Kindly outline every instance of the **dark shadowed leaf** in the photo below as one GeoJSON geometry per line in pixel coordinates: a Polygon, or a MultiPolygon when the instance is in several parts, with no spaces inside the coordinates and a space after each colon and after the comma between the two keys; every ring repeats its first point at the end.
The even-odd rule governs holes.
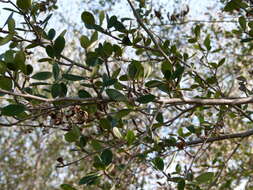
{"type": "Polygon", "coordinates": [[[110,130],[112,127],[112,126],[109,120],[105,118],[101,118],[103,119],[100,119],[99,124],[99,126],[105,129],[106,129],[110,130]]]}
{"type": "Polygon", "coordinates": [[[52,77],[52,73],[50,72],[39,72],[35,74],[30,78],[32,78],[36,80],[46,80],[52,77]]]}
{"type": "Polygon", "coordinates": [[[56,81],[58,78],[60,73],[60,69],[58,64],[56,63],[54,63],[53,66],[52,70],[54,78],[56,81]]]}
{"type": "Polygon", "coordinates": [[[56,84],[58,83],[54,84],[53,84],[51,89],[51,93],[53,98],[58,97],[65,97],[67,93],[67,88],[65,84],[63,83],[56,84]]]}
{"type": "Polygon", "coordinates": [[[17,0],[16,3],[19,8],[23,10],[27,10],[31,8],[32,4],[32,0],[17,0]]]}
{"type": "Polygon", "coordinates": [[[126,96],[125,96],[120,92],[116,90],[112,89],[106,89],[106,92],[110,99],[111,97],[112,100],[119,101],[127,101],[127,100],[126,96]]]}
{"type": "Polygon", "coordinates": [[[81,16],[83,22],[87,25],[95,25],[95,20],[93,14],[89,12],[85,11],[84,11],[81,16]]]}
{"type": "Polygon", "coordinates": [[[64,135],[65,136],[65,140],[68,142],[74,142],[78,140],[80,136],[80,129],[78,127],[74,126],[71,130],[64,135]]]}
{"type": "Polygon", "coordinates": [[[155,168],[162,171],[164,168],[164,163],[162,158],[158,157],[156,157],[156,158],[152,160],[152,164],[153,163],[155,168]]]}
{"type": "Polygon", "coordinates": [[[24,112],[26,108],[25,107],[24,105],[20,104],[13,104],[9,105],[1,109],[1,114],[7,116],[15,116],[20,114],[24,112]]]}
{"type": "Polygon", "coordinates": [[[245,30],[247,25],[246,24],[246,20],[244,16],[240,16],[242,17],[239,17],[238,21],[240,25],[240,27],[244,30],[245,30]]]}
{"type": "Polygon", "coordinates": [[[78,94],[79,98],[88,98],[92,97],[89,92],[88,92],[84,90],[79,90],[78,94]]]}
{"type": "Polygon", "coordinates": [[[79,184],[80,185],[85,185],[83,184],[87,185],[90,185],[95,184],[97,180],[98,180],[100,176],[97,174],[88,174],[88,175],[80,179],[79,184]]]}
{"type": "Polygon", "coordinates": [[[181,179],[183,180],[179,180],[177,185],[177,189],[180,190],[184,190],[185,188],[185,180],[181,179]]]}
{"type": "Polygon", "coordinates": [[[0,76],[0,88],[4,90],[10,91],[12,88],[12,80],[10,78],[6,77],[0,76]]]}
{"type": "Polygon", "coordinates": [[[55,41],[54,46],[53,45],[54,52],[56,56],[60,56],[60,55],[62,52],[65,46],[65,40],[63,36],[59,36],[55,41]]]}
{"type": "Polygon", "coordinates": [[[13,34],[8,34],[8,35],[4,37],[0,37],[0,46],[4,45],[11,41],[13,37],[13,34]]]}
{"type": "Polygon", "coordinates": [[[87,78],[81,76],[70,74],[63,74],[62,77],[67,80],[73,81],[77,81],[84,80],[87,78]]]}
{"type": "Polygon", "coordinates": [[[152,80],[150,81],[149,81],[146,83],[145,84],[146,87],[151,88],[157,87],[162,84],[164,84],[160,81],[156,80],[152,80]]]}
{"type": "Polygon", "coordinates": [[[125,109],[118,111],[115,115],[116,118],[122,118],[128,115],[132,110],[130,109],[125,109]]]}
{"type": "Polygon", "coordinates": [[[151,94],[146,94],[148,95],[144,95],[142,96],[137,98],[137,101],[140,103],[145,104],[153,101],[153,99],[154,101],[156,97],[155,96],[151,94]]]}
{"type": "Polygon", "coordinates": [[[132,43],[129,38],[130,37],[126,36],[122,39],[122,44],[127,46],[131,46],[132,44],[132,43]]]}
{"type": "Polygon", "coordinates": [[[56,32],[54,29],[50,29],[48,32],[47,36],[49,40],[53,40],[54,36],[55,38],[56,32]]]}
{"type": "Polygon", "coordinates": [[[105,165],[109,165],[112,161],[113,157],[113,154],[111,150],[109,149],[105,149],[101,154],[100,156],[102,161],[105,165]]]}
{"type": "Polygon", "coordinates": [[[71,185],[67,184],[63,184],[59,187],[63,190],[76,190],[76,188],[73,188],[71,185]]]}
{"type": "Polygon", "coordinates": [[[199,175],[199,176],[194,179],[200,184],[205,183],[206,183],[212,180],[214,176],[214,173],[212,172],[206,172],[199,175]]]}
{"type": "Polygon", "coordinates": [[[52,46],[48,45],[48,47],[47,45],[45,49],[48,56],[54,58],[55,54],[54,48],[52,46]]]}

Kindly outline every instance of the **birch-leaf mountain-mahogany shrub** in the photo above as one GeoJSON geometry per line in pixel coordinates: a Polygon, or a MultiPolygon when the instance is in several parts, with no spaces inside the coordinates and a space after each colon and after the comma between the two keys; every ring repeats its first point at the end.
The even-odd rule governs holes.
{"type": "MultiPolygon", "coordinates": [[[[126,0],[131,12],[128,17],[122,17],[101,11],[98,15],[84,9],[79,19],[89,32],[75,37],[81,42],[77,45],[85,57],[84,60],[63,55],[68,47],[67,30],[60,31],[53,28],[48,28],[48,24],[54,15],[50,13],[45,17],[47,7],[41,2],[26,0],[9,1],[1,0],[1,4],[6,5],[10,15],[0,31],[1,56],[0,54],[1,131],[10,128],[29,128],[30,132],[39,129],[48,132],[54,130],[60,131],[64,141],[70,148],[65,147],[65,154],[75,154],[73,161],[60,156],[55,160],[57,170],[61,172],[61,168],[69,168],[73,166],[85,165],[80,180],[62,184],[58,187],[64,190],[87,189],[148,189],[149,181],[154,181],[157,189],[230,189],[244,181],[250,180],[246,185],[250,188],[252,155],[251,140],[253,133],[251,116],[253,99],[251,81],[252,71],[238,72],[248,67],[249,60],[238,60],[238,68],[231,64],[236,58],[232,55],[223,55],[227,48],[217,44],[211,33],[213,29],[196,22],[182,40],[184,47],[163,36],[158,36],[159,28],[152,28],[152,19],[162,18],[161,13],[156,11],[154,16],[147,2],[126,0]]],[[[230,44],[239,43],[238,50],[246,54],[251,54],[253,35],[252,7],[249,1],[233,0],[223,2],[222,13],[234,16],[236,29],[232,30],[225,28],[224,38],[231,40],[230,44]]],[[[175,14],[173,20],[168,15],[172,25],[187,14],[189,9],[182,14],[175,14]]],[[[55,11],[57,1],[52,1],[50,10],[55,11]]]]}

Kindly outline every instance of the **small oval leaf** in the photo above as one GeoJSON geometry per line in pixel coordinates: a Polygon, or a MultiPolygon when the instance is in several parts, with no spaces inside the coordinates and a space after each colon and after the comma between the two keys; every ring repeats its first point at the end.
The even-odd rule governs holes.
{"type": "Polygon", "coordinates": [[[15,116],[20,114],[24,112],[26,108],[25,107],[24,105],[20,104],[13,104],[9,105],[1,109],[1,114],[7,116],[15,116]]]}
{"type": "Polygon", "coordinates": [[[35,74],[30,78],[32,78],[36,80],[46,80],[52,77],[52,73],[50,72],[39,72],[35,74]]]}

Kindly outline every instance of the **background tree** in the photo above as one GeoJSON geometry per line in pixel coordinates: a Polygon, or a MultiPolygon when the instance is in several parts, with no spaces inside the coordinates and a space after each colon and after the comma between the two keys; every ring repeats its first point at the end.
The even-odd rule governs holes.
{"type": "Polygon", "coordinates": [[[58,11],[56,1],[0,0],[1,4],[6,5],[5,10],[10,11],[10,15],[0,31],[1,59],[0,63],[1,121],[1,163],[0,182],[4,189],[61,189],[65,190],[82,189],[176,189],[233,189],[239,185],[251,188],[251,164],[252,106],[251,70],[252,28],[252,9],[250,1],[237,0],[217,2],[208,15],[208,20],[191,19],[191,6],[178,1],[174,10],[165,2],[139,1],[122,1],[129,9],[125,16],[109,14],[114,11],[112,5],[117,6],[117,2],[99,1],[106,9],[101,11],[96,5],[97,1],[83,1],[84,5],[91,3],[91,10],[86,7],[79,16],[83,26],[74,23],[58,11]],[[59,31],[57,24],[51,26],[50,21],[56,17],[66,24],[66,30],[59,31]]]}

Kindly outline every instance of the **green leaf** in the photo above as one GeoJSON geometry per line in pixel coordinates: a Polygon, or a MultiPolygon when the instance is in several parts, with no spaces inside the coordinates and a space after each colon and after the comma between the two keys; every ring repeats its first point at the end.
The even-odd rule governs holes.
{"type": "Polygon", "coordinates": [[[105,16],[105,15],[104,11],[101,11],[99,14],[99,23],[101,26],[104,20],[105,16]]]}
{"type": "Polygon", "coordinates": [[[48,45],[48,47],[47,45],[45,49],[48,56],[54,58],[55,54],[54,48],[52,46],[48,45]]]}
{"type": "Polygon", "coordinates": [[[67,93],[67,88],[65,84],[63,83],[61,83],[59,84],[56,83],[52,85],[51,89],[51,93],[53,98],[60,97],[65,97],[67,93]]]}
{"type": "Polygon", "coordinates": [[[98,32],[96,30],[92,35],[90,39],[90,42],[91,44],[98,40],[98,32]]]}
{"type": "Polygon", "coordinates": [[[0,37],[0,46],[2,46],[6,44],[12,40],[13,38],[13,34],[8,34],[8,35],[4,37],[0,37]]]}
{"type": "Polygon", "coordinates": [[[125,30],[125,26],[119,21],[118,20],[116,16],[115,15],[113,16],[109,19],[107,28],[110,29],[108,28],[114,27],[117,31],[121,31],[124,32],[125,30]]]}
{"type": "Polygon", "coordinates": [[[100,156],[97,155],[94,157],[93,166],[94,167],[98,170],[105,170],[106,166],[103,162],[100,156]]]}
{"type": "Polygon", "coordinates": [[[98,54],[95,52],[88,52],[86,56],[86,64],[90,66],[92,66],[101,65],[103,62],[101,58],[99,58],[98,54]]]}
{"type": "Polygon", "coordinates": [[[25,65],[26,57],[25,53],[22,51],[18,51],[15,56],[14,58],[14,62],[23,73],[26,73],[26,69],[25,65]]]}
{"type": "Polygon", "coordinates": [[[73,188],[71,185],[67,184],[63,184],[59,187],[63,190],[76,190],[76,188],[73,188]]]}
{"type": "Polygon", "coordinates": [[[115,15],[113,17],[112,15],[108,21],[107,26],[108,30],[109,29],[114,26],[115,22],[117,22],[117,18],[115,15]]]}
{"type": "Polygon", "coordinates": [[[127,101],[127,98],[120,92],[116,90],[112,89],[106,89],[106,92],[110,99],[114,100],[115,101],[127,101]]]}
{"type": "Polygon", "coordinates": [[[67,31],[66,29],[62,31],[59,36],[60,36],[64,37],[67,31]]]}
{"type": "Polygon", "coordinates": [[[224,58],[220,60],[218,64],[218,66],[220,66],[224,64],[226,60],[226,58],[224,58]]]}
{"type": "Polygon", "coordinates": [[[89,141],[88,137],[86,137],[82,135],[80,138],[78,145],[79,146],[82,148],[83,148],[87,145],[88,139],[89,141]]]}
{"type": "Polygon", "coordinates": [[[0,88],[4,90],[11,91],[12,89],[12,80],[10,78],[6,77],[0,76],[0,82],[1,80],[0,84],[0,88]]]}
{"type": "Polygon", "coordinates": [[[211,46],[210,35],[207,35],[207,36],[204,41],[204,44],[206,48],[208,51],[211,50],[211,46]]]}
{"type": "Polygon", "coordinates": [[[80,134],[80,129],[76,126],[74,126],[71,130],[64,135],[66,141],[69,142],[74,142],[79,140],[80,134]]]}
{"type": "Polygon", "coordinates": [[[187,42],[192,43],[196,43],[197,42],[197,38],[191,38],[187,40],[189,41],[187,42]]]}
{"type": "Polygon", "coordinates": [[[60,69],[58,64],[56,63],[54,63],[53,66],[52,70],[54,79],[57,80],[58,80],[59,75],[60,73],[60,69]]]}
{"type": "Polygon", "coordinates": [[[180,190],[184,190],[185,188],[185,180],[181,179],[183,180],[179,180],[179,182],[177,184],[177,189],[180,190]]]}
{"type": "Polygon", "coordinates": [[[60,35],[55,41],[53,48],[54,50],[55,55],[59,57],[61,54],[65,46],[65,41],[64,37],[60,35]]]}
{"type": "Polygon", "coordinates": [[[88,98],[92,97],[89,92],[88,92],[84,90],[79,90],[78,93],[79,98],[88,98]]]}
{"type": "Polygon", "coordinates": [[[241,30],[246,30],[246,20],[244,16],[240,16],[242,17],[239,17],[238,21],[240,25],[240,27],[243,29],[241,30]]]}
{"type": "Polygon", "coordinates": [[[207,78],[206,81],[208,84],[212,84],[211,85],[216,83],[217,82],[217,78],[214,76],[207,78]]]}
{"type": "Polygon", "coordinates": [[[32,78],[36,80],[46,80],[52,77],[52,73],[50,72],[39,72],[35,74],[30,78],[32,78]]]}
{"type": "Polygon", "coordinates": [[[13,104],[9,105],[1,109],[1,114],[7,116],[15,116],[20,114],[24,112],[26,108],[25,107],[24,105],[20,104],[13,104]]]}
{"type": "Polygon", "coordinates": [[[7,50],[4,55],[4,59],[7,64],[10,63],[12,63],[14,60],[14,55],[15,51],[11,50],[7,50]]]}
{"type": "Polygon", "coordinates": [[[163,62],[161,66],[161,70],[166,80],[170,80],[172,75],[172,67],[171,63],[167,62],[163,62]]]}
{"type": "Polygon", "coordinates": [[[92,140],[90,143],[93,149],[97,151],[100,151],[102,148],[101,144],[96,140],[92,140]]]}
{"type": "Polygon", "coordinates": [[[151,94],[146,94],[148,95],[144,95],[140,97],[138,97],[136,101],[137,101],[142,104],[146,104],[153,101],[153,99],[154,101],[156,97],[155,96],[151,94]]]}
{"type": "Polygon", "coordinates": [[[50,29],[48,32],[47,37],[49,40],[53,40],[56,34],[56,31],[54,29],[50,29]]]}
{"type": "Polygon", "coordinates": [[[7,67],[5,62],[0,60],[0,74],[4,74],[6,71],[7,67]]]}
{"type": "Polygon", "coordinates": [[[70,74],[63,74],[62,77],[67,80],[74,81],[86,80],[86,78],[81,76],[70,74]]]}
{"type": "Polygon", "coordinates": [[[194,39],[196,39],[195,43],[196,42],[200,35],[201,28],[200,25],[196,25],[195,29],[194,27],[194,33],[196,38],[194,39]]]}
{"type": "Polygon", "coordinates": [[[110,129],[112,128],[111,124],[109,120],[105,118],[101,118],[103,119],[100,119],[99,124],[99,126],[105,129],[111,130],[110,129]]]}
{"type": "Polygon", "coordinates": [[[117,83],[117,79],[113,78],[110,78],[106,75],[108,74],[103,74],[102,78],[103,80],[103,86],[105,86],[105,87],[113,85],[116,81],[117,83]]]}
{"type": "Polygon", "coordinates": [[[205,183],[206,183],[212,180],[214,176],[214,173],[212,172],[206,172],[199,175],[199,176],[194,179],[200,184],[205,183]]]}
{"type": "Polygon", "coordinates": [[[79,184],[80,185],[85,185],[83,184],[87,185],[91,185],[96,183],[100,176],[97,174],[90,174],[80,179],[79,184]]]}
{"type": "Polygon", "coordinates": [[[32,65],[28,64],[27,66],[26,64],[26,68],[24,73],[25,75],[29,75],[32,74],[33,70],[33,69],[32,65]]]}
{"type": "Polygon", "coordinates": [[[100,156],[102,161],[106,166],[110,164],[111,163],[113,158],[113,154],[111,150],[109,149],[105,149],[101,154],[100,156]]]}
{"type": "Polygon", "coordinates": [[[41,58],[43,59],[39,59],[38,62],[51,62],[53,60],[50,58],[41,58]]]}
{"type": "Polygon", "coordinates": [[[160,122],[158,123],[163,123],[164,121],[163,115],[162,112],[159,112],[156,117],[156,121],[160,122]]]}
{"type": "Polygon", "coordinates": [[[91,45],[91,43],[88,37],[83,35],[82,35],[80,39],[80,43],[82,47],[86,49],[87,48],[91,45]]]}
{"type": "Polygon", "coordinates": [[[8,21],[8,29],[10,33],[14,33],[15,31],[15,20],[12,18],[11,17],[8,21]]]}
{"type": "Polygon", "coordinates": [[[129,109],[123,109],[119,111],[118,111],[115,115],[116,118],[120,119],[128,115],[129,115],[129,113],[133,110],[129,109]]]}
{"type": "Polygon", "coordinates": [[[185,127],[187,128],[189,132],[194,133],[195,133],[195,127],[192,125],[185,127]]]}
{"type": "Polygon", "coordinates": [[[84,11],[81,16],[82,21],[86,24],[85,25],[89,26],[89,25],[93,26],[91,25],[95,25],[95,20],[93,14],[89,12],[85,11],[84,11]]]}
{"type": "Polygon", "coordinates": [[[162,84],[164,84],[160,81],[156,80],[153,80],[149,81],[146,83],[145,84],[146,87],[151,88],[157,87],[161,85],[162,84]]]}
{"type": "Polygon", "coordinates": [[[133,143],[136,139],[136,137],[133,131],[129,130],[128,132],[127,130],[127,133],[125,137],[126,141],[127,139],[127,144],[129,145],[133,144],[133,143]]]}
{"type": "Polygon", "coordinates": [[[19,8],[26,11],[31,8],[32,4],[32,0],[17,0],[16,3],[18,7],[19,8]]]}
{"type": "Polygon", "coordinates": [[[129,38],[130,37],[126,36],[124,38],[123,36],[122,43],[123,45],[130,46],[132,45],[132,43],[129,38]]]}
{"type": "Polygon", "coordinates": [[[184,72],[185,68],[182,66],[178,64],[176,66],[176,71],[172,74],[172,78],[174,79],[178,78],[182,78],[181,77],[184,72]]]}
{"type": "Polygon", "coordinates": [[[154,167],[158,170],[159,170],[163,171],[164,167],[164,163],[162,158],[158,157],[156,157],[156,158],[152,160],[152,162],[154,165],[154,167]]]}
{"type": "Polygon", "coordinates": [[[119,57],[122,56],[123,51],[122,51],[121,47],[115,44],[113,46],[114,55],[115,57],[119,57]]]}
{"type": "Polygon", "coordinates": [[[230,12],[237,9],[241,8],[245,8],[249,6],[245,3],[241,1],[243,0],[232,0],[228,2],[224,8],[224,11],[229,12],[230,12]]]}
{"type": "Polygon", "coordinates": [[[138,61],[132,61],[130,65],[129,63],[128,70],[128,75],[131,80],[133,80],[137,78],[142,77],[144,73],[144,69],[140,62],[138,61]]]}

